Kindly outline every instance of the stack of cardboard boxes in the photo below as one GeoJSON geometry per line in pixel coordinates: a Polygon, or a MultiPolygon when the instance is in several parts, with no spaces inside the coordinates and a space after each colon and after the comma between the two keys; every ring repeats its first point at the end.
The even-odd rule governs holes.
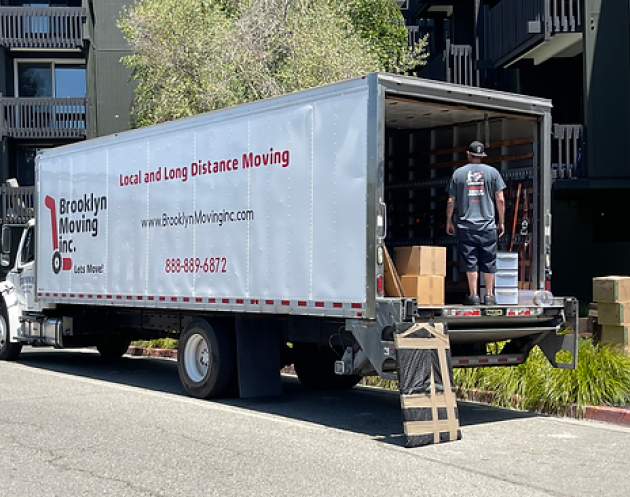
{"type": "Polygon", "coordinates": [[[395,248],[395,265],[400,278],[402,289],[406,297],[415,297],[420,305],[444,305],[444,300],[446,268],[446,248],[430,246],[412,246],[395,248]]]}
{"type": "Polygon", "coordinates": [[[614,343],[623,347],[627,353],[630,352],[630,346],[628,332],[630,325],[630,277],[616,276],[610,276],[608,277],[599,277],[593,279],[593,298],[597,305],[598,322],[601,327],[601,341],[614,343]]]}

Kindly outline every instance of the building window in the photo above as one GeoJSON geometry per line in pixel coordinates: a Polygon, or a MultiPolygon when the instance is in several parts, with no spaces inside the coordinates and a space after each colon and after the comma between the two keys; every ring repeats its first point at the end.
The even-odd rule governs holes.
{"type": "Polygon", "coordinates": [[[16,96],[21,97],[86,97],[86,76],[85,63],[67,63],[59,61],[16,61],[17,68],[16,73],[16,96]]]}

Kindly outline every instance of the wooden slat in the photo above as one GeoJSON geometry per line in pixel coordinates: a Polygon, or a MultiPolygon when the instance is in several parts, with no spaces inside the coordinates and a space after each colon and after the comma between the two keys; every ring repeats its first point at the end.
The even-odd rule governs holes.
{"type": "Polygon", "coordinates": [[[404,293],[398,273],[390,256],[386,246],[383,244],[384,258],[384,283],[386,296],[391,297],[404,297],[404,293]]]}
{"type": "MultiPolygon", "coordinates": [[[[504,155],[500,156],[488,157],[484,158],[484,163],[491,164],[503,162],[507,162],[519,160],[525,160],[530,159],[534,157],[534,152],[527,152],[527,153],[504,155]]],[[[430,164],[426,167],[429,169],[436,169],[451,168],[460,167],[467,164],[469,161],[463,161],[459,161],[443,162],[442,163],[430,164]]]]}
{"type": "MultiPolygon", "coordinates": [[[[508,146],[525,145],[534,143],[533,137],[524,137],[515,139],[503,140],[490,143],[486,148],[486,150],[508,146]]],[[[465,152],[468,148],[468,146],[463,146],[459,147],[445,149],[438,149],[422,153],[421,155],[427,156],[440,155],[444,155],[454,153],[460,153],[465,152]]]]}

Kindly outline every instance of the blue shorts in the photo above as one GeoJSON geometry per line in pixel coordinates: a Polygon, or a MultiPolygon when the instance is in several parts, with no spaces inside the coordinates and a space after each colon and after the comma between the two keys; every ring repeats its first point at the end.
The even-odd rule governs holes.
{"type": "Polygon", "coordinates": [[[460,257],[460,267],[462,271],[471,272],[496,273],[496,257],[498,236],[496,229],[485,230],[481,231],[458,228],[456,232],[460,257]]]}

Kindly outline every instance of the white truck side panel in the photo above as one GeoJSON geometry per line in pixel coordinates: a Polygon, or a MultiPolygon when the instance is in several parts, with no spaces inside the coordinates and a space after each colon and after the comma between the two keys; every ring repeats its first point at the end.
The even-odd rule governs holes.
{"type": "Polygon", "coordinates": [[[38,162],[38,264],[37,285],[39,301],[137,305],[139,301],[158,306],[219,308],[224,304],[237,311],[239,303],[264,312],[320,313],[351,317],[360,316],[366,305],[367,146],[368,98],[367,85],[350,91],[326,95],[268,110],[245,113],[223,120],[221,112],[191,119],[189,126],[162,124],[157,132],[131,131],[105,143],[101,140],[43,153],[38,162]],[[211,173],[200,174],[210,163],[211,173]]]}

